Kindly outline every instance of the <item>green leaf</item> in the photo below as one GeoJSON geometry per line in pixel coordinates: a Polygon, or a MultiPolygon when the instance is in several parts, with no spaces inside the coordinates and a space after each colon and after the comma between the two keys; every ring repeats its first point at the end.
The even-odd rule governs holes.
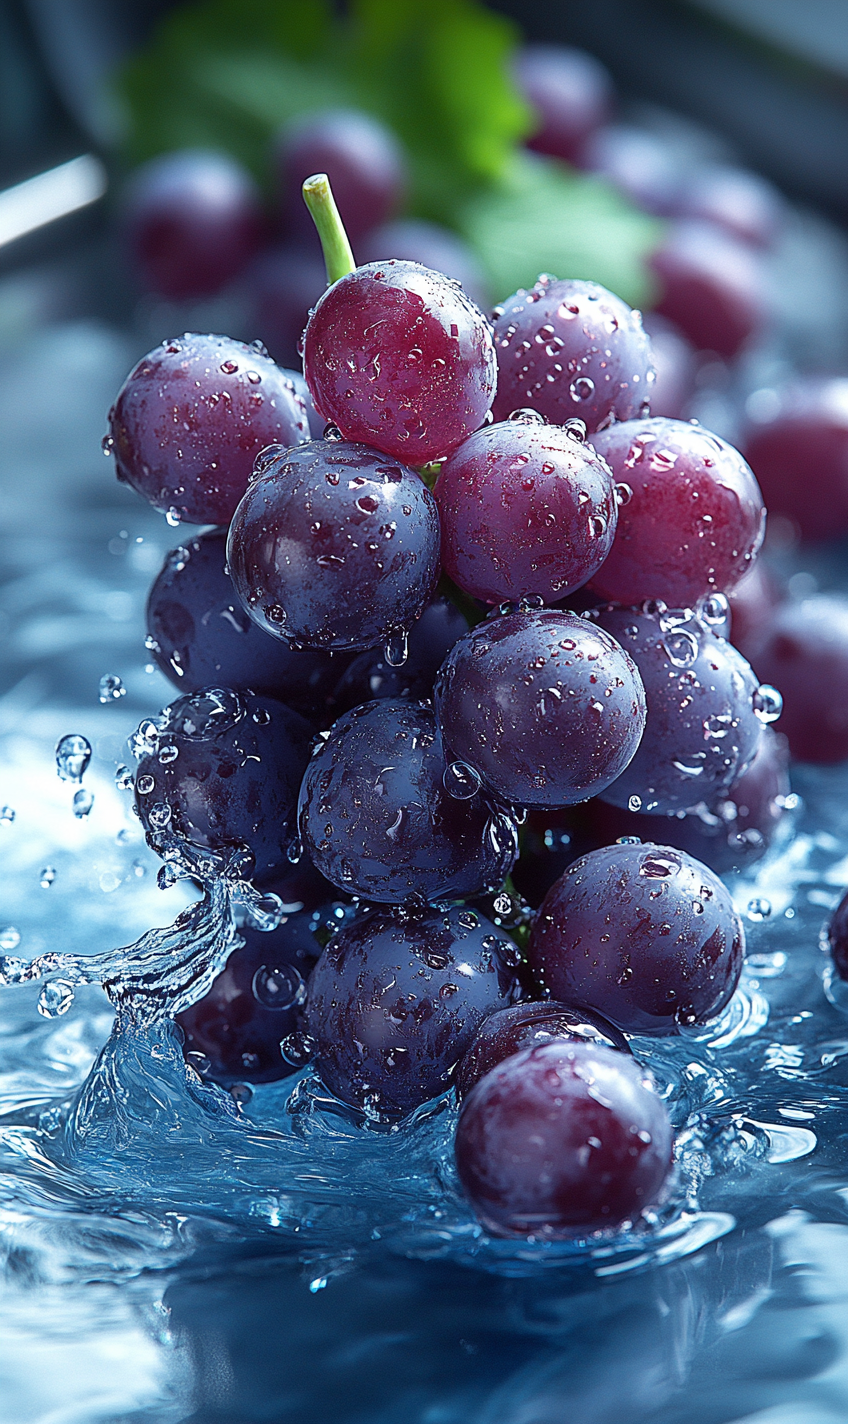
{"type": "Polygon", "coordinates": [[[530,155],[517,155],[500,182],[473,195],[459,212],[457,224],[480,256],[496,298],[502,299],[521,287],[530,287],[540,273],[546,272],[556,277],[595,280],[634,305],[643,305],[651,298],[651,281],[645,260],[658,243],[663,225],[634,207],[604,180],[571,170],[560,164],[530,155]]]}

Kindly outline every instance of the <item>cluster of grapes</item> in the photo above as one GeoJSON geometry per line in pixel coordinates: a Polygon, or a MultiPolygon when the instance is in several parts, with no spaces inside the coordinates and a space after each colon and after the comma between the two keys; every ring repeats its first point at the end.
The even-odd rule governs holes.
{"type": "Polygon", "coordinates": [[[543,277],[485,317],[454,280],[400,259],[355,267],[324,179],[304,185],[324,243],[331,283],[310,316],[303,339],[304,374],[279,369],[260,348],[217,336],[187,335],[148,354],[130,374],[112,409],[107,443],[120,475],[172,520],[216,526],[170,554],[148,600],[149,650],[182,695],[135,734],[135,806],[150,844],[169,864],[237,873],[283,901],[283,920],[268,934],[251,929],[206,997],[180,1016],[190,1063],[219,1082],[272,1080],[312,1061],[329,1090],[367,1118],[395,1123],[456,1084],[463,1101],[455,1142],[459,1176],[482,1221],[500,1234],[563,1235],[631,1221],[660,1195],[671,1167],[672,1131],[666,1110],[624,1036],[669,1034],[719,1014],[739,982],[745,938],[725,885],[683,843],[742,821],[739,854],[762,851],[779,810],[783,751],[770,727],[781,705],[726,638],[729,591],[752,565],[763,535],[764,508],[752,471],[733,447],[696,425],[650,415],[651,351],[637,312],[594,283],[543,277]],[[587,804],[648,829],[657,842],[583,823],[594,849],[560,858],[533,845],[587,804]],[[535,918],[507,877],[548,857],[535,918]]]}

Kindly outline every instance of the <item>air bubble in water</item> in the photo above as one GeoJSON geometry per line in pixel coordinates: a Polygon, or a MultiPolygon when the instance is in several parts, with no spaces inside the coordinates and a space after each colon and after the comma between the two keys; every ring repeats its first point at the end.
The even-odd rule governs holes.
{"type": "Polygon", "coordinates": [[[5,805],[0,808],[0,824],[10,824],[15,821],[16,812],[11,806],[5,805]]]}
{"type": "Polygon", "coordinates": [[[0,930],[0,950],[7,951],[14,950],[20,944],[21,936],[16,927],[12,926],[6,926],[0,930]]]}
{"type": "Polygon", "coordinates": [[[84,788],[80,788],[74,795],[72,804],[74,816],[80,819],[87,817],[91,811],[94,803],[94,796],[92,792],[84,788]]]}
{"type": "Polygon", "coordinates": [[[41,990],[37,1004],[38,1011],[43,1017],[51,1019],[59,1017],[68,1012],[74,1001],[75,993],[73,985],[67,981],[55,980],[44,985],[41,990]]]}
{"type": "Polygon", "coordinates": [[[307,995],[305,982],[296,967],[291,965],[268,966],[262,965],[256,972],[252,981],[252,991],[255,998],[263,1007],[274,1010],[285,1010],[305,1003],[307,995]]]}
{"type": "Polygon", "coordinates": [[[45,889],[50,887],[55,881],[57,872],[54,867],[48,865],[42,868],[39,874],[39,882],[41,887],[45,889]]]}
{"type": "Polygon", "coordinates": [[[408,635],[406,631],[401,630],[390,637],[385,646],[384,653],[386,662],[390,667],[397,668],[402,666],[406,663],[408,656],[408,635]]]}
{"type": "Polygon", "coordinates": [[[777,689],[767,684],[761,684],[753,694],[753,709],[756,716],[765,724],[769,724],[775,721],[780,717],[783,706],[782,695],[777,689]]]}
{"type": "Polygon", "coordinates": [[[772,909],[771,903],[768,899],[761,897],[755,897],[747,904],[747,914],[749,919],[756,922],[761,922],[767,919],[771,915],[772,909]]]}
{"type": "Polygon", "coordinates": [[[92,749],[87,739],[79,734],[68,734],[60,739],[55,750],[57,771],[60,778],[66,781],[81,781],[90,761],[92,749]]]}
{"type": "Polygon", "coordinates": [[[470,799],[478,793],[482,783],[481,778],[475,769],[463,761],[455,761],[446,766],[442,778],[445,789],[452,798],[461,801],[470,799]]]}
{"type": "Polygon", "coordinates": [[[306,1066],[311,1060],[316,1050],[316,1044],[314,1039],[304,1032],[296,1031],[284,1037],[280,1042],[280,1052],[285,1061],[298,1068],[306,1066]]]}
{"type": "Polygon", "coordinates": [[[100,678],[99,687],[99,700],[101,704],[106,705],[121,698],[126,695],[126,689],[120,677],[116,674],[105,674],[100,678]]]}

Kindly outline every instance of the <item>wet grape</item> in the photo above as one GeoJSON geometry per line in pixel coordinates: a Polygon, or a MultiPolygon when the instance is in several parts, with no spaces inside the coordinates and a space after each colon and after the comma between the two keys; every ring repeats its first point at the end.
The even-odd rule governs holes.
{"type": "Polygon", "coordinates": [[[495,1235],[546,1239],[578,1235],[636,1220],[644,1208],[658,1199],[671,1167],[673,1136],[667,1112],[644,1071],[632,1058],[599,1045],[554,1042],[527,1049],[502,1061],[474,1087],[462,1106],[454,1150],[460,1180],[483,1225],[495,1235]]]}
{"type": "Polygon", "coordinates": [[[641,843],[613,845],[594,851],[572,863],[546,896],[532,930],[526,955],[539,988],[562,1002],[596,1010],[625,1032],[652,1035],[674,1034],[683,1025],[708,1021],[725,1007],[736,988],[742,968],[745,944],[744,931],[726,886],[700,861],[672,847],[641,843]]]}
{"type": "Polygon", "coordinates": [[[566,1041],[599,1044],[629,1052],[627,1041],[619,1030],[591,1011],[576,1009],[551,999],[522,1002],[497,1011],[483,1020],[470,1047],[461,1060],[457,1076],[457,1087],[460,1097],[466,1097],[476,1083],[504,1059],[524,1050],[544,1043],[566,1041]]]}
{"type": "MultiPolygon", "coordinates": [[[[488,945],[498,935],[493,925],[474,910],[457,906],[407,915],[386,908],[362,916],[331,939],[311,976],[306,1014],[307,1030],[315,1042],[315,1064],[328,1087],[345,1102],[381,1119],[398,1119],[451,1087],[458,1061],[469,1046],[480,1023],[488,1014],[509,1004],[517,992],[514,977],[504,958],[488,945]]],[[[517,946],[505,940],[517,957],[517,946]]]]}

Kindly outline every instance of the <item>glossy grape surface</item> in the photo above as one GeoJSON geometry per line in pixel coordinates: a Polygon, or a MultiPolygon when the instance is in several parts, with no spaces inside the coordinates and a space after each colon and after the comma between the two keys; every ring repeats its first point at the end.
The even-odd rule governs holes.
{"type": "Polygon", "coordinates": [[[579,163],[586,140],[606,119],[612,100],[612,85],[606,69],[590,55],[580,50],[554,44],[528,44],[519,49],[513,60],[513,73],[517,86],[537,116],[537,127],[526,142],[531,149],[574,163],[579,163]]]}
{"type": "Polygon", "coordinates": [[[829,922],[826,932],[827,945],[830,951],[837,974],[843,980],[848,980],[848,892],[840,901],[829,922]]]}
{"type": "Polygon", "coordinates": [[[450,795],[445,755],[431,708],[425,704],[387,700],[364,704],[339,718],[309,764],[301,791],[299,819],[301,833],[317,868],[338,888],[379,902],[400,903],[414,897],[434,901],[465,897],[500,888],[513,863],[517,849],[517,830],[509,815],[472,786],[459,786],[460,798],[450,795]]]}
{"type": "Polygon", "coordinates": [[[141,756],[135,776],[135,804],[150,847],[162,854],[187,844],[224,855],[245,846],[255,861],[252,879],[267,880],[287,868],[287,853],[295,834],[295,811],[300,783],[307,763],[313,732],[306,721],[279,701],[225,689],[207,689],[171,703],[154,749],[141,756]]]}
{"type": "Polygon", "coordinates": [[[238,595],[253,620],[266,631],[303,647],[331,649],[364,649],[381,645],[410,628],[434,591],[439,569],[439,519],[434,497],[416,474],[367,446],[340,441],[314,441],[292,450],[268,450],[232,521],[228,539],[228,562],[238,595]]]}
{"type": "Polygon", "coordinates": [[[569,1041],[597,1044],[629,1052],[627,1041],[619,1031],[600,1016],[550,999],[521,1002],[491,1014],[481,1024],[470,1047],[461,1060],[457,1076],[457,1089],[460,1097],[466,1097],[475,1084],[503,1060],[528,1048],[537,1047],[544,1043],[569,1041]]]}
{"type": "Polygon", "coordinates": [[[307,1029],[315,1044],[315,1064],[328,1087],[345,1102],[383,1119],[400,1118],[451,1087],[458,1061],[467,1050],[482,1019],[511,1002],[517,992],[511,962],[519,957],[517,947],[475,910],[459,907],[410,915],[382,909],[363,916],[331,939],[311,976],[307,1009],[307,1029]]]}
{"type": "Polygon", "coordinates": [[[334,691],[333,703],[337,716],[364,702],[376,699],[406,697],[416,700],[430,698],[438,670],[451,648],[468,630],[466,619],[449,599],[435,598],[425,609],[410,631],[406,659],[401,666],[392,666],[386,659],[385,651],[367,651],[355,658],[343,673],[334,691]]]}
{"type": "Polygon", "coordinates": [[[247,265],[263,238],[265,226],[259,190],[248,172],[225,153],[202,150],[182,150],[154,159],[135,171],[124,197],[123,225],[128,246],[146,286],[159,295],[176,301],[214,294],[247,265]]]}
{"type": "Polygon", "coordinates": [[[364,442],[414,467],[445,456],[482,423],[493,402],[496,380],[496,363],[490,328],[484,316],[454,282],[413,262],[393,260],[362,266],[335,283],[321,298],[310,317],[304,339],[304,372],[318,410],[336,424],[346,439],[364,442]]]}
{"type": "Polygon", "coordinates": [[[680,328],[699,349],[712,351],[729,359],[734,358],[749,339],[761,330],[766,320],[767,310],[762,264],[749,244],[736,240],[709,223],[682,221],[673,225],[649,262],[659,282],[660,294],[654,308],[680,328]]]}
{"type": "Polygon", "coordinates": [[[692,344],[681,331],[666,319],[650,312],[644,318],[644,327],[650,338],[652,361],[655,373],[650,396],[651,415],[684,419],[695,390],[698,367],[698,357],[692,344]]]}
{"type": "Polygon", "coordinates": [[[615,295],[593,282],[540,277],[530,291],[521,290],[495,310],[494,334],[498,368],[498,385],[493,411],[496,421],[505,420],[510,413],[521,408],[535,409],[554,425],[575,418],[582,420],[591,434],[612,419],[627,420],[639,414],[650,397],[652,371],[649,341],[641,326],[641,316],[615,295]]]}
{"type": "Polygon", "coordinates": [[[514,421],[496,423],[474,433],[454,451],[442,469],[434,492],[441,515],[443,567],[452,579],[471,596],[493,604],[536,596],[553,603],[587,581],[600,568],[613,543],[618,512],[613,479],[604,461],[563,427],[514,421]]]}
{"type": "Polygon", "coordinates": [[[750,425],[743,448],[760,483],[769,511],[790,518],[805,540],[837,538],[848,532],[848,378],[808,378],[775,392],[768,392],[755,420],[750,425]]]}
{"type": "Polygon", "coordinates": [[[354,109],[308,114],[299,119],[283,134],[278,148],[277,163],[286,224],[292,230],[305,236],[311,236],[311,219],[302,197],[302,185],[308,177],[320,173],[327,174],[342,221],[352,243],[388,219],[399,204],[405,183],[405,165],[400,147],[392,131],[368,114],[354,109]]]}
{"type": "Polygon", "coordinates": [[[618,123],[601,128],[586,145],[582,157],[584,166],[604,177],[646,212],[667,216],[675,211],[679,200],[681,181],[679,161],[668,142],[658,135],[624,123],[618,123]]]}
{"type": "Polygon", "coordinates": [[[725,794],[753,759],[758,746],[762,724],[754,709],[758,702],[758,678],[736,649],[695,618],[674,614],[655,614],[612,608],[599,610],[596,621],[619,641],[638,666],[647,699],[647,725],[636,755],[617,781],[602,791],[603,800],[636,810],[671,814],[710,806],[725,794]]]}
{"type": "Polygon", "coordinates": [[[255,458],[270,443],[294,446],[308,439],[307,414],[289,379],[262,351],[224,336],[188,334],[151,350],[131,371],[110,411],[106,449],[114,453],[118,478],[132,486],[157,509],[189,523],[227,524],[247,486],[255,458]]]}
{"type": "Polygon", "coordinates": [[[483,1225],[496,1235],[553,1238],[582,1234],[636,1219],[644,1208],[658,1199],[671,1166],[673,1135],[667,1111],[635,1060],[600,1045],[555,1042],[528,1049],[503,1061],[478,1083],[463,1104],[454,1145],[459,1178],[483,1225]]]}
{"type": "Polygon", "coordinates": [[[594,851],[572,863],[547,894],[531,932],[526,955],[540,989],[563,1002],[594,1009],[625,1032],[653,1035],[674,1034],[681,1025],[703,1022],[717,1015],[732,997],[740,976],[745,948],[744,932],[726,887],[712,871],[685,852],[653,844],[617,844],[594,851]]]}
{"type": "Polygon", "coordinates": [[[357,256],[361,263],[378,263],[393,259],[406,260],[436,271],[459,283],[470,298],[482,308],[489,304],[489,291],[486,279],[477,257],[469,245],[453,231],[433,223],[415,219],[402,219],[387,223],[369,232],[357,245],[357,256]]]}
{"type": "Polygon", "coordinates": [[[735,587],[750,567],[763,538],[765,523],[763,500],[752,471],[738,451],[722,439],[691,423],[659,417],[621,423],[592,437],[592,445],[610,466],[616,481],[629,487],[633,494],[620,508],[616,534],[609,557],[593,579],[593,587],[609,600],[628,605],[659,598],[672,607],[692,607],[703,597],[735,587]]]}
{"type": "Polygon", "coordinates": [[[244,947],[235,950],[205,996],[175,1018],[185,1033],[184,1055],[203,1077],[222,1083],[235,1081],[268,1082],[284,1078],[298,1069],[281,1055],[280,1041],[299,1028],[299,1009],[306,997],[306,980],[321,951],[311,928],[311,915],[303,912],[288,917],[277,929],[265,934],[243,927],[244,947]]]}
{"type": "Polygon", "coordinates": [[[762,560],[758,559],[738,585],[730,592],[728,599],[731,623],[729,637],[750,663],[754,664],[756,653],[767,633],[775,613],[783,599],[784,594],[780,582],[762,560]]]}
{"type": "Polygon", "coordinates": [[[226,568],[226,531],[213,530],[170,552],[151,589],[147,605],[148,648],[161,671],[183,692],[194,692],[205,686],[222,686],[271,695],[306,716],[322,716],[345,662],[319,651],[296,651],[262,631],[245,613],[226,568]]]}
{"type": "Polygon", "coordinates": [[[635,665],[612,636],[576,615],[556,610],[503,615],[484,622],[457,643],[446,660],[436,684],[436,710],[446,745],[456,757],[467,763],[506,801],[525,806],[561,806],[589,798],[618,777],[636,752],[645,723],[644,691],[635,665]]]}
{"type": "Polygon", "coordinates": [[[676,207],[682,216],[714,224],[734,237],[758,247],[768,247],[773,242],[780,224],[782,203],[777,190],[765,179],[750,170],[716,165],[696,169],[684,183],[676,207]]]}
{"type": "Polygon", "coordinates": [[[783,711],[779,726],[787,737],[793,758],[825,765],[838,763],[848,758],[848,600],[836,595],[821,595],[796,602],[787,602],[777,609],[755,654],[757,672],[783,695],[783,711]]]}

